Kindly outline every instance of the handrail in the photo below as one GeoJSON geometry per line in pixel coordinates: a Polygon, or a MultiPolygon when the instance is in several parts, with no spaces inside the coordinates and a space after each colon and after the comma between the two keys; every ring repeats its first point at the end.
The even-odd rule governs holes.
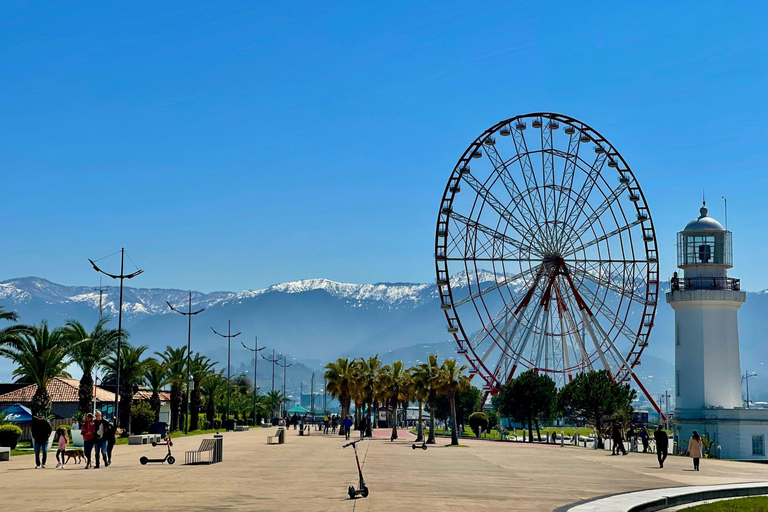
{"type": "Polygon", "coordinates": [[[672,291],[683,290],[723,290],[740,291],[740,279],[725,277],[673,277],[670,281],[672,291]]]}

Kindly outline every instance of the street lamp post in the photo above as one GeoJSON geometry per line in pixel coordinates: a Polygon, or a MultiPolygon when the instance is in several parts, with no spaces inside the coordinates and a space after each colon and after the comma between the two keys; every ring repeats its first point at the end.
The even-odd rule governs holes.
{"type": "Polygon", "coordinates": [[[227,339],[228,343],[227,370],[227,385],[228,391],[226,413],[226,418],[228,421],[230,414],[231,384],[230,379],[231,357],[231,339],[239,336],[241,332],[235,334],[231,334],[231,319],[228,322],[228,331],[227,335],[221,334],[211,327],[212,330],[215,334],[227,339]]]}
{"type": "Polygon", "coordinates": [[[750,408],[749,389],[749,379],[758,375],[756,371],[752,371],[754,372],[745,372],[745,374],[742,378],[742,381],[746,381],[746,406],[748,410],[750,408]]]}
{"type": "Polygon", "coordinates": [[[202,308],[196,311],[192,312],[192,291],[189,292],[188,308],[187,312],[180,311],[167,301],[166,302],[171,310],[187,317],[188,319],[188,333],[187,356],[187,360],[186,364],[187,368],[186,377],[187,384],[186,401],[186,415],[184,431],[186,435],[188,432],[190,413],[190,383],[192,379],[190,372],[191,344],[191,317],[204,311],[206,308],[202,308]]]}
{"type": "Polygon", "coordinates": [[[254,362],[253,392],[253,415],[254,427],[256,423],[256,411],[257,389],[257,365],[258,353],[266,347],[258,347],[258,338],[256,335],[253,349],[249,348],[241,341],[241,345],[246,349],[253,352],[254,362]]]}
{"type": "Polygon", "coordinates": [[[281,365],[278,361],[276,364],[282,367],[284,371],[283,388],[283,395],[281,404],[281,417],[285,412],[286,390],[286,369],[293,365],[287,363],[287,356],[284,355],[283,358],[284,362],[281,365]]]}
{"type": "Polygon", "coordinates": [[[123,283],[125,279],[131,279],[144,272],[140,269],[130,274],[124,274],[124,261],[125,253],[124,248],[121,248],[121,263],[120,274],[110,274],[99,268],[93,260],[89,260],[94,270],[114,279],[119,279],[120,283],[118,323],[118,335],[116,361],[115,394],[114,413],[118,427],[120,423],[119,410],[120,380],[121,366],[122,328],[123,283]]]}
{"type": "MultiPolygon", "coordinates": [[[[265,357],[262,353],[262,357],[267,361],[271,363],[272,363],[272,373],[271,392],[274,392],[275,374],[275,365],[280,360],[275,357],[275,349],[273,349],[272,357],[271,359],[267,357],[265,357]]],[[[272,414],[271,412],[273,418],[274,416],[274,409],[273,407],[272,414]]]]}

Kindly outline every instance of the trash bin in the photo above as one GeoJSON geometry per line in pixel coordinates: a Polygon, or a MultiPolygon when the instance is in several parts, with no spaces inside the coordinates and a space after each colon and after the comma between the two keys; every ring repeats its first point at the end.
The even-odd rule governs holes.
{"type": "Polygon", "coordinates": [[[280,428],[278,431],[278,444],[284,444],[285,442],[285,430],[284,428],[280,428]]]}
{"type": "Polygon", "coordinates": [[[219,434],[215,434],[214,437],[215,445],[214,443],[213,462],[218,463],[222,462],[223,458],[223,436],[219,434]]]}

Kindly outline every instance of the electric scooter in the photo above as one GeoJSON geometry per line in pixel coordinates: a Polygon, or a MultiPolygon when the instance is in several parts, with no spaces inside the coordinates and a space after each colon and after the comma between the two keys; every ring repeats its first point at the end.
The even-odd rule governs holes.
{"type": "Polygon", "coordinates": [[[369,491],[365,483],[363,475],[361,469],[357,452],[356,445],[359,442],[363,441],[365,439],[358,439],[360,440],[353,441],[342,446],[343,449],[349,446],[353,447],[355,454],[359,476],[359,483],[357,491],[354,486],[350,485],[348,488],[348,494],[351,499],[355,499],[357,495],[361,495],[364,498],[369,495],[369,491]]]}
{"type": "Polygon", "coordinates": [[[427,450],[428,447],[427,446],[426,441],[422,442],[421,446],[418,446],[416,443],[412,444],[412,449],[416,449],[419,447],[424,450],[427,450]]]}
{"type": "Polygon", "coordinates": [[[168,462],[168,464],[173,465],[176,461],[171,452],[172,441],[169,435],[169,431],[167,428],[166,433],[165,442],[160,442],[160,443],[153,441],[151,446],[155,447],[159,445],[167,445],[167,452],[164,458],[160,459],[150,459],[143,455],[140,459],[140,464],[145,465],[148,463],[161,463],[168,462]]]}

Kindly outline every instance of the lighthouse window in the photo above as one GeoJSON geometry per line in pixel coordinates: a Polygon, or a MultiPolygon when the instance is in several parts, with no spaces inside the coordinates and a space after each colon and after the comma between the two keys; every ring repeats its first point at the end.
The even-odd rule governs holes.
{"type": "Polygon", "coordinates": [[[711,254],[711,249],[710,245],[700,245],[698,250],[699,252],[699,261],[707,264],[710,260],[711,254]]]}
{"type": "Polygon", "coordinates": [[[752,435],[752,455],[765,455],[764,442],[764,435],[752,435]]]}

